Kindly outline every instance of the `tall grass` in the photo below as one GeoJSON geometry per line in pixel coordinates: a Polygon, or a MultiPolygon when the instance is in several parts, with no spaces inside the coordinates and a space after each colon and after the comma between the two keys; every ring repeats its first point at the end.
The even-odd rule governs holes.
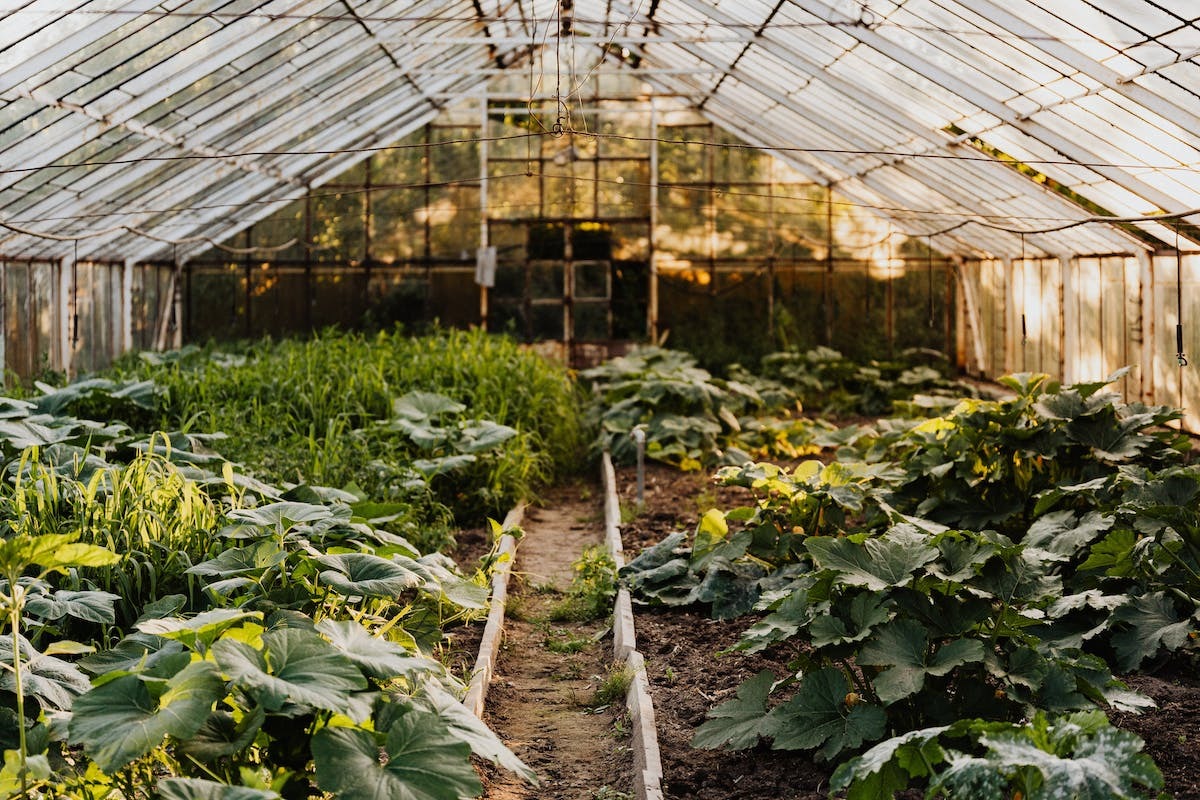
{"type": "Polygon", "coordinates": [[[158,427],[228,435],[217,449],[267,480],[357,488],[372,499],[427,503],[416,517],[436,519],[439,506],[451,507],[460,521],[500,513],[519,498],[534,496],[537,487],[574,468],[583,442],[575,384],[564,369],[522,349],[511,340],[475,331],[445,330],[418,339],[389,331],[370,335],[325,331],[308,340],[262,341],[221,349],[210,346],[155,364],[127,358],[116,367],[120,373],[152,379],[167,390],[158,427]],[[404,462],[399,443],[372,424],[390,415],[392,399],[414,390],[438,392],[466,405],[469,417],[486,418],[519,430],[519,436],[462,471],[432,479],[432,497],[414,497],[394,467],[404,462]]]}
{"type": "Polygon", "coordinates": [[[71,573],[60,582],[61,588],[105,590],[119,596],[115,609],[119,627],[129,626],[146,603],[168,594],[181,593],[194,602],[201,589],[195,578],[184,572],[221,546],[214,533],[224,521],[212,499],[165,457],[151,453],[138,454],[128,464],[96,466],[82,459],[72,465],[51,465],[39,458],[38,448],[30,448],[11,464],[12,479],[0,482],[0,517],[16,535],[77,534],[80,542],[106,547],[121,558],[116,565],[87,570],[86,581],[71,573]]]}

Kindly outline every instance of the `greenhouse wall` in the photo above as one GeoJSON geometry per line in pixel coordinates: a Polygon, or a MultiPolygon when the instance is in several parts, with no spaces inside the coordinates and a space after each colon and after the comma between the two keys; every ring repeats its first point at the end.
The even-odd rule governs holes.
{"type": "Polygon", "coordinates": [[[964,261],[960,267],[963,289],[958,311],[958,359],[968,372],[991,379],[1010,372],[1043,372],[1066,382],[1097,381],[1128,365],[1130,371],[1117,386],[1128,399],[1179,406],[1185,410],[1184,428],[1200,433],[1200,378],[1195,361],[1200,352],[1200,253],[1183,253],[1179,258],[1173,253],[1150,256],[1107,255],[1066,259],[997,259],[964,261]],[[1178,361],[1177,325],[1182,323],[1184,366],[1178,361]]]}
{"type": "Polygon", "coordinates": [[[172,308],[173,266],[166,264],[137,264],[110,261],[26,260],[0,257],[0,355],[5,383],[87,373],[105,367],[123,352],[175,345],[181,332],[177,310],[172,308]]]}

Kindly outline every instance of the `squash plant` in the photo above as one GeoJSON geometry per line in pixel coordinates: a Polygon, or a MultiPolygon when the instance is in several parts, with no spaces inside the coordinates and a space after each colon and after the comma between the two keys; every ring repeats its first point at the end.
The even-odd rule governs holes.
{"type": "MultiPolygon", "coordinates": [[[[689,545],[685,534],[674,535],[631,562],[622,575],[644,603],[710,604],[715,617],[731,617],[756,609],[767,614],[747,630],[736,649],[787,648],[792,657],[787,674],[761,673],[740,686],[736,698],[714,708],[694,738],[697,747],[751,747],[766,739],[774,748],[815,750],[820,758],[839,759],[877,741],[932,725],[953,726],[988,709],[990,731],[1010,730],[1038,710],[1057,715],[1102,706],[1135,711],[1150,703],[1114,678],[1109,663],[1132,669],[1148,657],[1189,645],[1199,622],[1200,551],[1194,500],[1200,493],[1200,470],[1180,465],[1186,444],[1160,425],[1178,416],[1174,410],[1122,403],[1099,382],[1062,388],[1039,376],[1014,376],[1005,382],[1016,394],[1006,401],[964,400],[945,416],[906,424],[883,423],[839,437],[843,461],[826,465],[810,462],[791,470],[763,464],[723,469],[718,479],[750,488],[756,501],[746,508],[706,514],[689,545]]],[[[960,790],[981,774],[1026,776],[1011,785],[1028,794],[1059,779],[1005,766],[977,735],[970,753],[980,771],[951,769],[930,791],[960,790]]],[[[876,763],[854,780],[878,789],[876,763]]],[[[1066,770],[1078,770],[1083,753],[1062,751],[1066,770]]],[[[930,765],[904,779],[934,775],[930,765]]]]}

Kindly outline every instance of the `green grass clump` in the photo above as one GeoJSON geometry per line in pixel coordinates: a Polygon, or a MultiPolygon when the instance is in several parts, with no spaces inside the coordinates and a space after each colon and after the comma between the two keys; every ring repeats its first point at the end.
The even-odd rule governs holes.
{"type": "Polygon", "coordinates": [[[500,514],[520,499],[535,496],[537,488],[574,469],[582,435],[575,384],[566,371],[504,338],[477,331],[448,330],[421,337],[407,337],[396,331],[369,335],[326,331],[306,340],[261,341],[230,346],[189,347],[175,353],[123,359],[113,370],[121,376],[153,380],[163,391],[158,399],[156,428],[226,435],[213,447],[267,481],[344,487],[375,502],[404,502],[412,511],[391,526],[420,544],[436,529],[500,514]],[[465,417],[513,427],[519,434],[494,452],[483,453],[451,470],[416,475],[410,465],[422,456],[407,439],[376,423],[391,417],[393,400],[413,391],[438,393],[466,406],[465,417]]]}
{"type": "Polygon", "coordinates": [[[600,544],[585,549],[580,558],[573,563],[573,578],[565,597],[550,609],[549,618],[553,621],[589,621],[607,616],[611,611],[612,603],[616,593],[616,566],[612,558],[600,544]]]}

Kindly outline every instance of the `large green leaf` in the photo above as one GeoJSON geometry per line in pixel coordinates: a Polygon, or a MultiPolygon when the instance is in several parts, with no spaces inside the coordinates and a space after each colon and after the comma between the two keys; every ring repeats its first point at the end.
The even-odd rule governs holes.
{"type": "Polygon", "coordinates": [[[156,786],[157,791],[162,800],[277,800],[280,796],[277,792],[240,786],[233,786],[199,778],[167,778],[159,781],[156,786]]]}
{"type": "Polygon", "coordinates": [[[272,528],[278,530],[285,530],[297,524],[308,523],[330,518],[337,512],[324,504],[315,504],[290,501],[282,501],[263,505],[252,508],[235,509],[229,513],[230,519],[249,524],[272,528]]]}
{"type": "Polygon", "coordinates": [[[1066,757],[1044,750],[1032,741],[1016,736],[983,736],[982,741],[989,750],[985,757],[975,757],[949,751],[949,765],[930,789],[949,790],[949,796],[1001,800],[1008,797],[1008,776],[1035,771],[1041,779],[1035,782],[1028,800],[1053,800],[1058,797],[1076,800],[1108,800],[1146,796],[1138,789],[1138,784],[1156,788],[1162,786],[1162,777],[1150,758],[1141,752],[1142,742],[1129,732],[1109,728],[1101,730],[1084,740],[1066,757]]]}
{"type": "Polygon", "coordinates": [[[736,648],[751,653],[757,653],[776,643],[786,640],[797,634],[803,627],[812,625],[814,629],[817,623],[827,618],[823,615],[828,611],[827,605],[810,602],[808,590],[798,589],[780,601],[775,610],[760,621],[751,626],[743,635],[736,648]]]}
{"type": "Polygon", "coordinates": [[[1114,635],[1112,641],[1117,657],[1117,665],[1124,670],[1136,669],[1143,660],[1156,654],[1161,646],[1170,651],[1177,650],[1187,642],[1189,633],[1196,627],[1192,620],[1183,617],[1177,612],[1172,598],[1163,592],[1155,592],[1134,599],[1114,612],[1113,618],[1129,626],[1114,635]]]}
{"type": "Polygon", "coordinates": [[[343,595],[350,596],[395,598],[407,589],[421,585],[422,579],[419,574],[394,561],[367,553],[346,553],[344,554],[319,556],[314,560],[328,568],[320,572],[319,581],[343,595]]]}
{"type": "Polygon", "coordinates": [[[79,534],[45,534],[37,536],[17,536],[0,541],[0,570],[20,572],[34,565],[50,570],[64,570],[71,567],[94,567],[111,566],[120,560],[118,555],[103,547],[75,542],[79,534]]]}
{"type": "Polygon", "coordinates": [[[956,639],[942,645],[930,656],[928,634],[922,625],[912,619],[897,619],[885,627],[860,650],[857,658],[858,664],[889,666],[874,679],[874,687],[881,701],[888,704],[917,693],[922,689],[927,675],[940,676],[965,663],[983,660],[984,650],[982,643],[975,639],[956,639]]]}
{"type": "Polygon", "coordinates": [[[119,671],[132,671],[140,667],[149,669],[162,659],[178,655],[184,651],[183,645],[154,635],[132,632],[110,649],[93,653],[77,662],[81,668],[94,675],[98,675],[119,671]]]}
{"type": "Polygon", "coordinates": [[[743,749],[755,746],[763,732],[763,725],[767,716],[766,705],[768,694],[775,682],[775,675],[766,669],[739,685],[736,699],[727,701],[708,712],[708,720],[698,728],[692,741],[692,747],[714,749],[727,746],[733,749],[743,749]]]}
{"type": "Polygon", "coordinates": [[[1073,557],[1083,548],[1095,541],[1115,523],[1113,518],[1096,511],[1090,511],[1081,517],[1071,510],[1067,509],[1048,513],[1035,521],[1024,538],[1023,543],[1028,547],[1036,547],[1061,555],[1073,557]]]}
{"type": "Polygon", "coordinates": [[[262,571],[279,565],[286,560],[287,555],[277,542],[268,540],[241,547],[233,547],[222,551],[218,556],[190,567],[186,573],[208,577],[227,578],[262,571]]]}
{"type": "Polygon", "coordinates": [[[243,713],[239,719],[231,712],[218,710],[209,715],[202,726],[189,738],[178,745],[179,753],[203,763],[207,763],[238,753],[250,745],[254,740],[266,719],[266,715],[262,708],[257,706],[250,711],[243,713]]]}
{"type": "Polygon", "coordinates": [[[938,557],[939,551],[934,547],[909,541],[896,541],[887,537],[864,537],[860,535],[849,537],[811,537],[803,543],[820,568],[837,571],[841,583],[864,587],[873,591],[880,591],[891,587],[904,586],[911,582],[915,571],[938,557]]]}
{"type": "Polygon", "coordinates": [[[416,422],[427,421],[448,414],[458,414],[466,410],[466,406],[438,393],[414,391],[395,399],[392,408],[394,416],[416,422]]]}
{"type": "Polygon", "coordinates": [[[386,735],[383,764],[375,735],[363,729],[325,727],[312,738],[312,749],[318,787],[345,800],[466,800],[482,794],[482,785],[469,759],[471,747],[451,734],[436,714],[413,710],[395,721],[386,735]]]}
{"type": "Polygon", "coordinates": [[[136,624],[137,630],[142,633],[158,635],[171,640],[178,641],[193,650],[204,650],[213,644],[226,630],[247,619],[262,619],[262,612],[239,609],[213,609],[190,617],[172,617],[144,620],[136,624]]]}
{"type": "Polygon", "coordinates": [[[493,449],[517,436],[519,432],[514,428],[485,419],[477,421],[460,429],[458,438],[454,444],[455,449],[463,453],[477,453],[493,449]]]}
{"type": "Polygon", "coordinates": [[[70,742],[83,745],[88,756],[107,772],[111,773],[151,751],[168,735],[184,740],[199,730],[208,717],[213,705],[224,693],[224,683],[216,666],[209,662],[192,662],[166,681],[148,681],[137,675],[122,676],[93,689],[75,700],[69,725],[70,742]],[[150,691],[151,683],[156,686],[157,697],[150,691]]]}
{"type": "Polygon", "coordinates": [[[831,789],[838,791],[853,786],[846,800],[873,800],[894,795],[908,786],[910,775],[928,775],[928,769],[923,765],[940,763],[944,757],[935,739],[948,729],[947,725],[917,730],[881,742],[860,755],[842,764],[835,770],[830,782],[831,789]],[[921,764],[920,768],[913,770],[901,768],[897,757],[899,753],[901,759],[921,764]],[[896,766],[898,770],[889,770],[889,766],[896,766]]]}
{"type": "Polygon", "coordinates": [[[868,741],[875,741],[884,734],[886,716],[882,708],[864,701],[848,704],[850,688],[844,675],[835,668],[825,668],[804,675],[794,696],[787,702],[772,710],[764,727],[764,733],[773,737],[773,749],[803,750],[818,749],[823,757],[831,759],[845,750],[856,748],[868,741]]]}
{"type": "Polygon", "coordinates": [[[306,705],[339,713],[348,712],[351,692],[366,689],[367,683],[358,667],[332,645],[315,633],[295,628],[288,628],[262,634],[263,648],[257,651],[245,643],[229,639],[222,639],[213,645],[212,652],[218,664],[238,687],[248,691],[269,711],[277,711],[288,703],[306,705]]]}
{"type": "Polygon", "coordinates": [[[422,673],[438,673],[443,669],[440,663],[423,655],[408,652],[397,643],[373,635],[359,623],[352,620],[340,621],[325,619],[315,626],[319,632],[329,639],[333,646],[367,674],[378,679],[388,679],[398,676],[413,679],[422,673]]]}
{"type": "Polygon", "coordinates": [[[31,595],[26,602],[25,609],[29,614],[47,620],[56,620],[68,616],[102,624],[113,624],[115,620],[114,605],[115,601],[121,599],[119,595],[101,591],[80,591],[58,590],[51,594],[31,595]]]}
{"type": "MultiPolygon", "coordinates": [[[[27,697],[33,697],[46,706],[61,710],[70,709],[76,697],[90,689],[91,685],[86,675],[73,663],[37,651],[25,637],[21,636],[19,642],[22,667],[22,693],[27,697]]],[[[16,693],[16,685],[11,667],[13,660],[11,633],[6,633],[0,640],[0,663],[6,667],[0,674],[0,690],[16,693]]]]}
{"type": "Polygon", "coordinates": [[[891,612],[885,600],[875,593],[865,592],[855,595],[848,604],[840,603],[831,608],[830,612],[817,617],[813,620],[809,630],[814,648],[860,641],[868,636],[876,626],[887,621],[891,616],[891,612]]]}

